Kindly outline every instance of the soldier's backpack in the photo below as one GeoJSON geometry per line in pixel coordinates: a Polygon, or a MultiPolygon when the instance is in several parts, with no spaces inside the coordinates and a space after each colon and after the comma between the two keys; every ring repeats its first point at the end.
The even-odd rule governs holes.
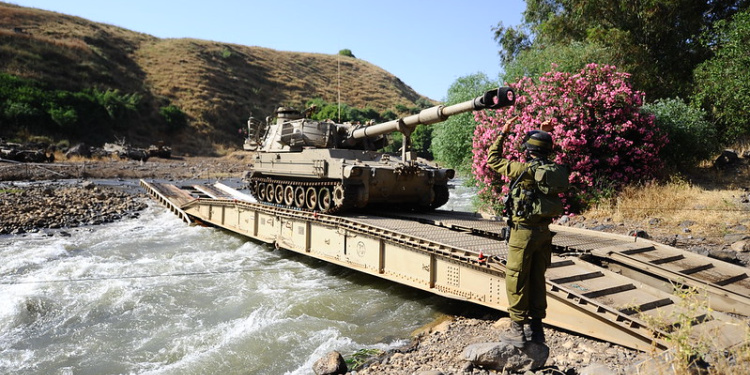
{"type": "Polygon", "coordinates": [[[560,216],[564,211],[562,201],[558,194],[563,193],[569,189],[569,170],[567,166],[544,160],[538,159],[530,163],[524,171],[510,186],[509,195],[503,200],[506,207],[504,214],[509,218],[513,215],[529,219],[538,218],[554,218],[560,216]],[[523,188],[518,185],[522,176],[529,170],[534,177],[533,189],[523,188]]]}
{"type": "Polygon", "coordinates": [[[569,170],[567,166],[550,162],[542,161],[540,165],[538,165],[534,171],[534,177],[537,187],[540,191],[542,193],[546,195],[554,194],[555,195],[566,192],[570,188],[569,179],[569,170]]]}

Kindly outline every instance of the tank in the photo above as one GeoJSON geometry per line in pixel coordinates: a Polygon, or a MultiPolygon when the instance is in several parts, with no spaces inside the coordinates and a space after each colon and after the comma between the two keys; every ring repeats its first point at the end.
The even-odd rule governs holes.
{"type": "Polygon", "coordinates": [[[260,202],[325,213],[331,213],[376,206],[385,209],[429,211],[438,208],[447,202],[449,197],[448,183],[455,175],[454,170],[440,167],[417,156],[411,148],[411,134],[417,126],[439,123],[454,115],[475,110],[494,109],[512,105],[516,99],[511,88],[503,87],[488,91],[472,100],[448,106],[439,105],[422,110],[417,114],[378,124],[339,124],[329,120],[317,121],[307,118],[314,108],[309,108],[303,112],[287,107],[277,108],[275,118],[268,116],[264,122],[251,117],[248,121],[248,134],[243,149],[254,152],[251,168],[242,176],[252,195],[260,202]],[[387,135],[396,132],[403,133],[403,145],[400,156],[376,151],[387,145],[387,135]]]}

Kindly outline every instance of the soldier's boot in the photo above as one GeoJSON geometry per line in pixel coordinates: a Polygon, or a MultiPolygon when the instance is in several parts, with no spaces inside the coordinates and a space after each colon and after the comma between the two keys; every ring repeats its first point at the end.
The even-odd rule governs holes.
{"type": "Polygon", "coordinates": [[[527,341],[543,344],[545,341],[545,336],[542,321],[540,318],[532,318],[528,326],[528,330],[526,336],[527,341]]]}
{"type": "Polygon", "coordinates": [[[519,348],[523,347],[526,341],[526,337],[524,333],[523,324],[513,321],[512,321],[508,330],[504,333],[500,334],[500,339],[505,342],[519,348]]]}

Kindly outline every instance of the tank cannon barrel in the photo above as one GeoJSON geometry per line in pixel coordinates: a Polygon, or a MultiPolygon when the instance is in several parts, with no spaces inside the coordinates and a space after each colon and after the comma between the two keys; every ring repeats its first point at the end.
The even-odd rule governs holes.
{"type": "Polygon", "coordinates": [[[512,105],[515,101],[515,95],[513,90],[508,87],[502,87],[485,92],[483,95],[467,101],[448,106],[439,105],[422,110],[417,114],[382,123],[356,129],[352,132],[351,137],[356,139],[374,137],[395,132],[400,132],[408,136],[419,125],[430,125],[444,121],[451,116],[469,111],[487,109],[496,109],[512,105]]]}

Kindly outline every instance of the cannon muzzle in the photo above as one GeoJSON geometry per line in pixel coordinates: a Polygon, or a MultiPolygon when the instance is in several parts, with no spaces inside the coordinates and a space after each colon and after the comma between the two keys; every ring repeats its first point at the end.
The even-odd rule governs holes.
{"type": "Polygon", "coordinates": [[[428,125],[441,122],[454,115],[475,110],[490,109],[497,109],[515,104],[515,94],[512,88],[506,87],[501,87],[486,92],[482,95],[468,101],[448,106],[439,105],[422,110],[417,114],[382,123],[364,127],[354,130],[351,135],[352,138],[362,138],[375,137],[384,134],[399,132],[409,136],[418,125],[428,125]]]}

